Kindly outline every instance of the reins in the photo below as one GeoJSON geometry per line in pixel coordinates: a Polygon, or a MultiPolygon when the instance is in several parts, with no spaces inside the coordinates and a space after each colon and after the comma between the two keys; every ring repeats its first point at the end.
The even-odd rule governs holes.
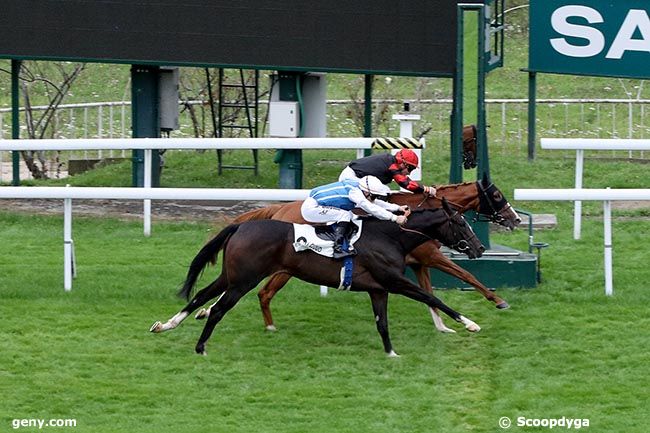
{"type": "MultiPolygon", "coordinates": [[[[430,197],[435,198],[442,199],[437,196],[437,194],[430,195],[426,193],[423,193],[423,198],[420,202],[416,207],[416,208],[420,208],[430,197]]],[[[447,199],[447,202],[454,207],[457,208],[460,213],[464,213],[467,209],[467,207],[464,207],[459,204],[447,199]]]]}
{"type": "Polygon", "coordinates": [[[400,230],[407,232],[414,233],[422,236],[430,240],[435,240],[435,239],[424,233],[420,231],[414,229],[410,229],[400,226],[400,230]]]}
{"type": "MultiPolygon", "coordinates": [[[[468,239],[461,239],[449,247],[460,252],[463,252],[469,249],[468,239]]],[[[399,226],[400,230],[420,235],[432,241],[436,241],[436,239],[418,230],[406,228],[402,226],[399,226]]],[[[453,217],[459,214],[459,211],[455,211],[454,215],[448,216],[447,224],[451,226],[453,225],[453,217]]],[[[476,237],[475,233],[473,237],[476,237]]]]}

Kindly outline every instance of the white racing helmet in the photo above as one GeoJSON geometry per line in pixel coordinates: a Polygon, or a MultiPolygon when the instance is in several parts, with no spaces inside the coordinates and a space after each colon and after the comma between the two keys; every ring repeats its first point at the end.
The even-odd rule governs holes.
{"type": "Polygon", "coordinates": [[[391,190],[376,177],[371,175],[362,177],[359,181],[359,188],[363,191],[371,195],[371,197],[387,197],[391,190]]]}

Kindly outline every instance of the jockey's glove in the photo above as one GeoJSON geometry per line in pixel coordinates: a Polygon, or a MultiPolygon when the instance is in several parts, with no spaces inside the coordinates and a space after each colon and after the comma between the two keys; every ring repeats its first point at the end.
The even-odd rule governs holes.
{"type": "Polygon", "coordinates": [[[409,206],[407,205],[403,205],[401,206],[400,206],[398,211],[396,212],[401,212],[401,214],[402,214],[408,217],[408,216],[410,213],[411,212],[409,206]]]}
{"type": "Polygon", "coordinates": [[[424,193],[430,196],[435,196],[436,192],[437,192],[435,187],[431,186],[423,186],[424,193]]]}

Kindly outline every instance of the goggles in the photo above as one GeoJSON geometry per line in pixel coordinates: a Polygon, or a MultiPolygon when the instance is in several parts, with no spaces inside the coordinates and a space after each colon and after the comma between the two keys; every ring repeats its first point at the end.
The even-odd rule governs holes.
{"type": "Polygon", "coordinates": [[[382,195],[375,194],[369,193],[368,192],[368,196],[369,200],[377,200],[375,199],[384,200],[384,202],[387,198],[386,196],[382,195]]]}

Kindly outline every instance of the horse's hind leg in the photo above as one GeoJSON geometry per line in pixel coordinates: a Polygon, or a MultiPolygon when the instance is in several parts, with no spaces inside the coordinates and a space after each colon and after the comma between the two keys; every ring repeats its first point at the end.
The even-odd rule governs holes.
{"type": "Polygon", "coordinates": [[[211,311],[195,348],[196,353],[206,355],[205,344],[212,334],[215,327],[229,310],[233,308],[241,298],[245,294],[257,284],[255,284],[246,290],[243,290],[231,287],[227,289],[219,301],[219,302],[214,305],[211,311]]]}
{"type": "MultiPolygon", "coordinates": [[[[292,276],[286,273],[280,272],[271,276],[263,287],[258,293],[258,297],[264,320],[266,330],[271,331],[276,331],[277,329],[274,324],[270,307],[271,301],[277,292],[283,288],[292,276]]],[[[210,313],[216,302],[207,308],[203,308],[198,311],[195,317],[198,320],[204,319],[209,317],[210,313]]]]}
{"type": "Polygon", "coordinates": [[[226,287],[226,278],[223,273],[213,282],[198,292],[196,294],[193,298],[184,308],[165,323],[158,321],[153,324],[150,329],[150,332],[159,333],[176,328],[186,317],[199,307],[215,297],[221,295],[224,291],[226,287]]]}

